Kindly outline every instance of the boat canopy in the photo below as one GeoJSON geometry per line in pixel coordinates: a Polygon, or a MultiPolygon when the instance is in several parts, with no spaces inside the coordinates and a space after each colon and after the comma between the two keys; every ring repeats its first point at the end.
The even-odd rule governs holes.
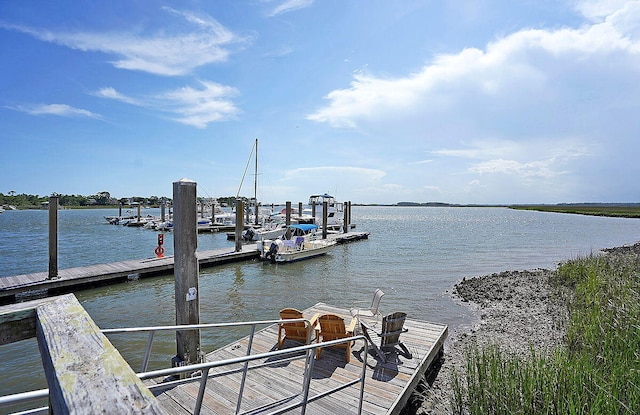
{"type": "Polygon", "coordinates": [[[292,224],[294,225],[290,225],[290,228],[303,230],[301,231],[305,232],[308,232],[312,230],[318,229],[318,226],[314,224],[292,224]]]}

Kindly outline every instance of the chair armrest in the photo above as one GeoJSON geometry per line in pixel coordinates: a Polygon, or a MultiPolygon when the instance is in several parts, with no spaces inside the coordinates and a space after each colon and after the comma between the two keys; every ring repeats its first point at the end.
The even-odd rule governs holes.
{"type": "Polygon", "coordinates": [[[354,332],[357,321],[357,319],[353,317],[349,325],[346,329],[346,332],[352,335],[354,332]]]}
{"type": "Polygon", "coordinates": [[[315,326],[317,323],[320,316],[320,313],[317,313],[309,319],[310,324],[311,326],[315,326]]]}

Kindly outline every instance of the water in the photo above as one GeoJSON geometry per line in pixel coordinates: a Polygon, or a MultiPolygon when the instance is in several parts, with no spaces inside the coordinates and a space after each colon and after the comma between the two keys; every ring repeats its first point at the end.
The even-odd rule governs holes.
{"type": "MultiPolygon", "coordinates": [[[[381,303],[383,313],[399,310],[406,311],[410,317],[449,325],[452,335],[473,322],[471,311],[451,298],[450,293],[455,283],[463,278],[514,269],[554,268],[559,262],[610,247],[634,243],[640,240],[640,220],[510,210],[505,208],[354,207],[352,216],[358,230],[370,232],[369,239],[336,247],[329,255],[298,263],[278,265],[252,261],[201,269],[199,283],[201,322],[215,322],[277,318],[279,310],[286,307],[307,308],[319,302],[348,307],[356,301],[369,301],[375,288],[381,288],[386,294],[381,303]]],[[[62,210],[59,215],[59,268],[152,257],[158,233],[144,229],[108,225],[102,216],[117,214],[112,210],[62,210]]],[[[76,292],[78,299],[101,328],[175,324],[173,275],[168,275],[76,292]]],[[[48,211],[9,211],[0,215],[0,277],[47,270],[48,264],[48,211]]],[[[0,347],[0,359],[3,376],[0,380],[0,394],[13,393],[46,386],[35,339],[0,347]]],[[[114,336],[112,340],[134,369],[138,370],[146,336],[121,338],[114,336]]],[[[175,336],[157,334],[150,369],[167,366],[175,352],[175,336]]],[[[247,333],[240,330],[202,334],[203,350],[213,350],[247,333]]],[[[198,249],[233,248],[234,243],[221,234],[199,234],[198,249]]],[[[165,236],[166,256],[173,253],[173,241],[170,233],[165,236]]],[[[157,215],[158,211],[150,210],[143,213],[157,215]]]]}

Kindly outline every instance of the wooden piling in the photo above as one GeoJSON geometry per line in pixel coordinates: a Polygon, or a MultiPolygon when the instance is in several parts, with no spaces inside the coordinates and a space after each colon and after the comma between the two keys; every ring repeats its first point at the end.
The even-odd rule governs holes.
{"type": "Polygon", "coordinates": [[[58,196],[51,196],[49,200],[49,268],[48,279],[54,279],[58,278],[58,196]]]}
{"type": "Polygon", "coordinates": [[[302,218],[303,204],[304,203],[300,202],[298,204],[298,217],[301,218],[302,218]]]}
{"type": "Polygon", "coordinates": [[[291,223],[291,202],[289,201],[287,201],[285,210],[286,210],[285,223],[288,227],[291,223]]]}
{"type": "Polygon", "coordinates": [[[242,251],[242,235],[244,220],[244,202],[241,200],[236,200],[236,212],[235,235],[235,252],[239,252],[242,251]]]}
{"type": "Polygon", "coordinates": [[[343,233],[347,233],[349,229],[348,210],[345,203],[345,205],[343,205],[343,233]]]}
{"type": "Polygon", "coordinates": [[[322,229],[323,227],[322,234],[322,239],[327,239],[328,229],[327,230],[328,218],[328,202],[324,200],[323,205],[323,210],[322,215],[323,213],[322,222],[322,229]]]}
{"type": "MultiPolygon", "coordinates": [[[[199,324],[199,300],[198,283],[199,263],[196,255],[197,245],[197,221],[196,182],[186,179],[182,179],[173,183],[174,215],[174,267],[175,287],[176,325],[199,324]]],[[[199,330],[176,331],[177,353],[177,358],[182,362],[191,364],[199,362],[201,358],[200,341],[200,335],[199,330]]]]}

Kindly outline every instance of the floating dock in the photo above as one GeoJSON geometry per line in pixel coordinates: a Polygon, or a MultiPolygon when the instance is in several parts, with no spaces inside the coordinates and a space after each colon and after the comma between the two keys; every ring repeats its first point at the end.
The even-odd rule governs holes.
{"type": "MultiPolygon", "coordinates": [[[[443,351],[443,345],[448,333],[448,326],[407,318],[404,327],[408,330],[401,335],[401,340],[409,352],[408,356],[398,348],[388,356],[386,364],[377,358],[372,349],[368,352],[361,414],[371,415],[399,414],[423,375],[443,351]]],[[[358,378],[361,374],[367,349],[365,340],[356,342],[352,348],[350,362],[346,363],[344,348],[324,350],[320,358],[315,360],[311,376],[307,414],[356,414],[359,406],[360,388],[358,384],[347,387],[336,393],[311,401],[314,396],[358,378]]],[[[304,359],[291,362],[272,358],[265,361],[267,365],[249,372],[244,387],[241,413],[271,413],[299,399],[304,371],[304,359]]],[[[209,380],[203,401],[202,413],[213,414],[231,414],[235,407],[242,374],[238,371],[209,380]]],[[[156,396],[161,406],[175,414],[192,414],[198,391],[199,381],[195,380],[172,388],[156,396]]],[[[251,354],[266,353],[277,349],[278,328],[277,324],[257,332],[252,343],[251,354]]],[[[206,355],[207,362],[243,357],[246,353],[249,338],[247,337],[206,355]]],[[[347,326],[352,319],[349,310],[319,303],[303,312],[304,318],[310,318],[316,314],[335,314],[344,318],[347,326]]],[[[285,347],[300,344],[286,341],[285,347]]],[[[301,413],[299,408],[289,413],[301,413]]],[[[215,376],[211,370],[208,376],[215,376]]]]}
{"type": "MultiPolygon", "coordinates": [[[[168,256],[161,258],[152,258],[132,260],[64,269],[58,271],[58,277],[54,279],[48,279],[48,272],[41,272],[16,276],[0,277],[0,304],[15,302],[18,297],[40,296],[71,291],[89,286],[116,283],[128,280],[172,273],[174,268],[174,256],[168,256]]],[[[258,258],[257,244],[244,244],[241,251],[235,251],[235,247],[226,248],[196,252],[200,268],[216,266],[232,262],[246,261],[258,258]]],[[[337,234],[329,234],[327,239],[332,239],[339,243],[344,243],[368,238],[369,232],[349,232],[337,234]]]]}

